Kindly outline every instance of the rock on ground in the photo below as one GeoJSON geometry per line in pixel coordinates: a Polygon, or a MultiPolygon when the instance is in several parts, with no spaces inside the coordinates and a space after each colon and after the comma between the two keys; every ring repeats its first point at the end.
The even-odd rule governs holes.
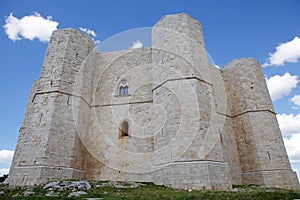
{"type": "Polygon", "coordinates": [[[50,189],[48,188],[56,189],[60,189],[61,187],[59,184],[59,182],[54,181],[56,182],[51,182],[47,184],[42,188],[45,189],[50,189]]]}
{"type": "Polygon", "coordinates": [[[48,192],[45,196],[59,196],[60,193],[54,193],[53,189],[52,191],[48,192]]]}
{"type": "Polygon", "coordinates": [[[24,194],[24,196],[30,196],[35,195],[35,192],[31,191],[26,191],[22,194],[24,194]]]}
{"type": "Polygon", "coordinates": [[[91,189],[91,185],[86,181],[67,181],[59,182],[55,181],[47,184],[43,187],[43,189],[54,190],[54,189],[67,190],[87,190],[91,189]]]}
{"type": "Polygon", "coordinates": [[[103,187],[108,186],[116,188],[138,188],[138,187],[143,185],[144,184],[133,182],[118,182],[111,181],[107,182],[101,183],[101,185],[97,185],[96,187],[103,187]]]}
{"type": "Polygon", "coordinates": [[[75,191],[77,192],[73,192],[68,195],[68,197],[79,197],[79,196],[87,194],[87,192],[83,191],[75,191]]]}

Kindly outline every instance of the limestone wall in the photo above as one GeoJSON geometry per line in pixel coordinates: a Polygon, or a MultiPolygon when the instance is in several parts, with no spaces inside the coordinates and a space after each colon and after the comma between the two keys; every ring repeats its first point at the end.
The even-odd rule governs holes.
{"type": "Polygon", "coordinates": [[[143,181],[151,180],[145,174],[149,173],[152,169],[153,161],[153,153],[152,104],[152,78],[151,49],[138,49],[109,53],[103,53],[98,55],[96,68],[100,73],[95,76],[95,88],[93,96],[94,105],[92,107],[92,111],[89,118],[90,120],[86,146],[89,154],[86,164],[87,177],[100,180],[120,180],[143,181]],[[129,123],[129,137],[120,137],[121,124],[125,120],[129,123]],[[128,95],[119,95],[119,87],[122,81],[128,81],[128,95]]]}
{"type": "Polygon", "coordinates": [[[94,43],[90,37],[78,31],[70,29],[66,29],[53,32],[47,51],[40,77],[37,83],[37,87],[31,92],[34,93],[29,106],[28,116],[25,116],[26,120],[26,128],[21,137],[23,141],[18,144],[14,160],[15,164],[11,172],[9,181],[10,185],[30,185],[43,183],[55,179],[84,178],[82,147],[77,131],[85,128],[89,110],[89,103],[91,95],[89,91],[91,76],[93,70],[90,53],[93,52],[94,43]]]}
{"type": "MultiPolygon", "coordinates": [[[[231,187],[231,179],[229,174],[228,163],[224,162],[221,142],[220,141],[220,131],[223,125],[223,116],[217,114],[215,94],[215,89],[220,89],[220,86],[213,86],[212,77],[219,81],[223,81],[220,72],[212,70],[207,61],[206,53],[200,23],[185,14],[164,16],[153,28],[152,34],[153,48],[152,63],[153,61],[153,103],[155,107],[160,107],[158,116],[164,117],[158,121],[164,121],[164,124],[158,124],[154,142],[155,156],[155,166],[157,169],[155,182],[159,184],[164,184],[179,188],[189,187],[196,188],[217,188],[222,189],[231,187]],[[211,176],[210,183],[200,181],[196,174],[200,174],[207,177],[213,171],[221,177],[227,177],[222,180],[214,179],[218,176],[211,176]],[[204,159],[208,165],[202,164],[204,159]],[[216,72],[216,76],[211,74],[216,72]],[[207,170],[202,170],[203,166],[207,170]],[[185,176],[189,178],[184,179],[185,176]]],[[[224,106],[225,102],[220,102],[220,108],[224,106]]]]}
{"type": "Polygon", "coordinates": [[[233,121],[233,126],[239,154],[240,165],[242,174],[242,180],[244,184],[253,184],[287,188],[295,188],[299,187],[294,173],[292,172],[279,127],[264,77],[259,63],[253,59],[250,58],[246,59],[237,59],[226,65],[223,69],[223,76],[227,91],[227,96],[231,110],[230,115],[233,121]]]}
{"type": "Polygon", "coordinates": [[[165,77],[161,77],[158,75],[165,75],[167,72],[168,78],[183,77],[197,77],[210,83],[210,70],[208,65],[206,52],[200,23],[187,14],[183,13],[182,14],[168,15],[162,17],[154,26],[152,32],[152,45],[153,49],[158,51],[153,51],[154,57],[159,60],[153,62],[156,63],[172,66],[172,68],[161,68],[160,70],[154,71],[154,82],[158,84],[164,81],[165,77]],[[185,63],[181,64],[183,60],[185,63]]]}
{"type": "Polygon", "coordinates": [[[238,155],[238,149],[234,133],[232,119],[228,115],[230,112],[230,103],[227,94],[225,85],[223,79],[222,75],[222,71],[211,65],[211,76],[213,85],[215,109],[216,112],[212,118],[211,124],[214,128],[213,130],[218,134],[222,148],[223,156],[224,161],[229,164],[229,168],[230,174],[232,180],[232,184],[238,185],[242,184],[239,156],[238,155]]]}
{"type": "Polygon", "coordinates": [[[17,167],[19,162],[22,155],[24,139],[26,132],[27,127],[31,126],[30,125],[31,114],[32,102],[34,95],[37,89],[37,85],[38,81],[34,81],[34,82],[32,85],[31,91],[29,96],[24,117],[22,124],[22,125],[19,131],[19,135],[16,148],[15,150],[13,159],[11,165],[9,175],[9,179],[8,179],[11,185],[15,185],[17,184],[16,181],[19,181],[19,177],[12,176],[12,174],[16,174],[18,173],[14,172],[15,168],[17,167]]]}

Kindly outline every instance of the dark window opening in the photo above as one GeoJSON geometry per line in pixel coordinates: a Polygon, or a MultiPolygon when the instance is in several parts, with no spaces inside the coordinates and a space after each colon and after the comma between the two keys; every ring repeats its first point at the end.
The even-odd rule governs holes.
{"type": "Polygon", "coordinates": [[[127,85],[125,86],[121,86],[119,90],[119,95],[128,95],[128,86],[127,85]]]}
{"type": "Polygon", "coordinates": [[[127,121],[123,121],[125,122],[122,122],[121,127],[121,137],[124,137],[129,136],[129,125],[127,121]]]}

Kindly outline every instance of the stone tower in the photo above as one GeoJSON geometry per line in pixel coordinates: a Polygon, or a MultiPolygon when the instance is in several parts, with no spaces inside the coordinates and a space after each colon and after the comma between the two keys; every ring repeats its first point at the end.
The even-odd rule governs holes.
{"type": "Polygon", "coordinates": [[[286,151],[273,106],[261,68],[260,64],[253,59],[237,59],[224,66],[223,71],[223,75],[229,101],[230,111],[228,114],[231,118],[233,122],[233,129],[238,147],[238,151],[240,163],[241,175],[243,184],[248,184],[263,185],[273,187],[286,187],[297,188],[298,182],[297,177],[295,172],[291,171],[289,160],[286,151]]]}
{"type": "Polygon", "coordinates": [[[177,188],[188,188],[227,189],[231,188],[231,179],[229,173],[228,163],[224,162],[221,144],[219,138],[219,129],[223,120],[220,120],[220,124],[215,122],[219,116],[215,115],[216,106],[212,81],[211,68],[208,63],[200,23],[189,16],[184,14],[178,15],[168,15],[163,17],[153,28],[152,40],[153,42],[152,58],[153,66],[153,80],[154,84],[153,93],[153,101],[154,105],[159,105],[166,108],[167,116],[165,126],[155,134],[155,161],[154,166],[162,169],[158,171],[158,183],[171,186],[177,188]],[[187,180],[182,180],[182,177],[188,177],[187,180]]]}
{"type": "Polygon", "coordinates": [[[33,85],[26,110],[8,180],[10,186],[22,186],[46,183],[53,180],[76,179],[153,182],[175,188],[225,190],[231,189],[232,184],[253,184],[273,187],[299,189],[298,177],[291,169],[282,138],[260,64],[253,59],[237,59],[226,65],[220,70],[212,66],[208,62],[200,23],[186,14],[165,15],[152,29],[152,47],[100,53],[96,53],[94,41],[87,35],[72,29],[57,30],[53,33],[47,51],[40,78],[33,85]]]}
{"type": "Polygon", "coordinates": [[[83,170],[83,148],[77,134],[75,121],[76,117],[85,122],[84,113],[88,111],[86,102],[89,102],[91,94],[84,89],[89,83],[93,70],[93,64],[87,59],[90,59],[89,55],[95,47],[94,42],[86,34],[70,29],[66,29],[61,31],[55,31],[50,40],[39,80],[34,83],[32,89],[26,110],[17,145],[10,172],[9,184],[23,186],[44,183],[50,180],[57,179],[80,179],[84,178],[85,174],[83,170]],[[76,76],[82,78],[81,85],[74,85],[76,76]],[[79,68],[85,68],[84,73],[79,68]],[[78,106],[70,106],[75,103],[78,106]],[[75,108],[79,109],[74,111],[75,108]]]}

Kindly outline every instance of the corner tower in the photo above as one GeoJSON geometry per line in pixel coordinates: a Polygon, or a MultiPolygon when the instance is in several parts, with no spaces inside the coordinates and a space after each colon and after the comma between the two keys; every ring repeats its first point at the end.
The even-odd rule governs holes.
{"type": "Polygon", "coordinates": [[[93,65],[89,66],[93,61],[94,47],[94,43],[89,36],[81,32],[71,29],[66,29],[53,32],[47,51],[39,80],[34,83],[28,103],[23,123],[21,128],[17,146],[10,171],[8,181],[11,186],[21,186],[39,184],[58,179],[79,179],[84,178],[85,173],[83,170],[83,158],[82,154],[84,148],[78,133],[84,131],[86,128],[87,119],[83,116],[88,116],[89,109],[89,105],[91,94],[90,82],[93,71],[93,65]]]}
{"type": "Polygon", "coordinates": [[[235,133],[235,137],[237,144],[240,163],[242,180],[243,184],[249,184],[262,185],[270,187],[275,187],[293,189],[299,189],[299,184],[297,178],[296,173],[292,171],[283,141],[272,103],[260,64],[252,58],[237,59],[224,66],[222,71],[227,91],[228,100],[231,110],[230,116],[233,122],[233,129],[235,133]]]}

